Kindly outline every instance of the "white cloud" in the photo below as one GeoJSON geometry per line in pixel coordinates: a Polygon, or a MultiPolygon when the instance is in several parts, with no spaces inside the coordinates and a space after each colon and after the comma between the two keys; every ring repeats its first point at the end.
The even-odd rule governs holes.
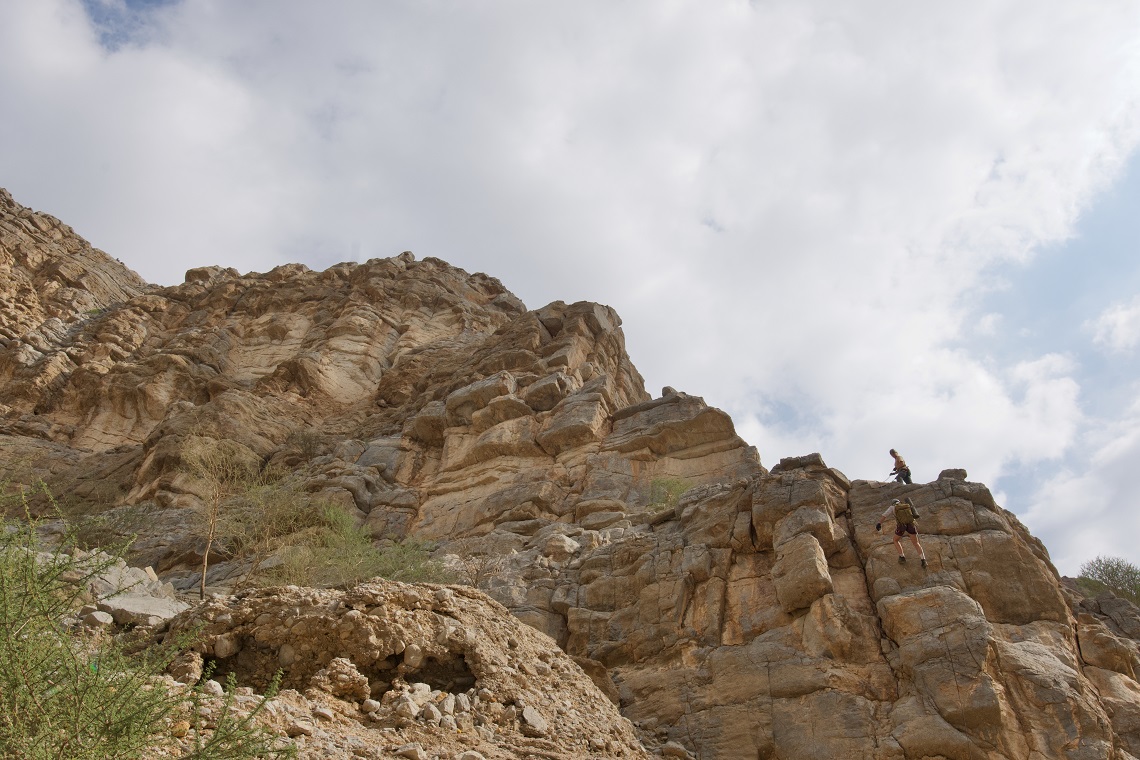
{"type": "Polygon", "coordinates": [[[984,336],[992,336],[996,335],[1003,321],[1003,315],[996,313],[987,313],[979,318],[974,325],[974,332],[979,335],[984,336]]]}
{"type": "MultiPolygon", "coordinates": [[[[890,365],[866,376],[867,384],[850,375],[841,375],[854,385],[838,401],[828,400],[814,409],[817,417],[803,425],[787,424],[773,414],[773,425],[744,405],[738,412],[742,436],[758,442],[768,467],[784,456],[820,451],[830,465],[839,467],[851,478],[883,480],[892,465],[886,451],[895,447],[905,455],[918,483],[934,480],[943,468],[966,468],[971,480],[993,483],[1010,463],[1057,460],[1065,453],[1083,423],[1077,384],[1066,372],[1070,366],[1057,356],[1017,366],[1003,375],[996,374],[961,352],[940,352],[894,374],[890,365]]],[[[810,405],[813,399],[802,399],[801,405],[810,405]]]]}
{"type": "Polygon", "coordinates": [[[817,2],[460,4],[443,11],[426,4],[209,3],[190,0],[151,13],[152,27],[113,54],[103,50],[75,0],[14,0],[0,29],[0,141],[0,181],[23,203],[50,211],[152,280],[175,283],[190,266],[217,263],[249,271],[296,259],[315,267],[411,250],[496,276],[533,307],[556,299],[605,301],[620,310],[630,351],[652,390],[671,384],[728,409],[767,462],[817,449],[853,477],[885,476],[888,447],[901,449],[924,479],[955,465],[991,481],[1011,464],[1063,458],[1083,425],[1076,367],[1038,346],[1009,357],[980,354],[968,342],[999,325],[1001,315],[975,313],[978,295],[1007,285],[989,276],[993,264],[1026,261],[1038,246],[1070,236],[1075,218],[1120,170],[1140,134],[1140,21],[1130,0],[1089,6],[1053,0],[911,4],[817,2]]]}
{"type": "Polygon", "coordinates": [[[1132,351],[1140,341],[1140,295],[1125,304],[1114,304],[1106,309],[1094,319],[1086,323],[1085,327],[1093,333],[1093,343],[1115,353],[1127,353],[1132,351]]]}

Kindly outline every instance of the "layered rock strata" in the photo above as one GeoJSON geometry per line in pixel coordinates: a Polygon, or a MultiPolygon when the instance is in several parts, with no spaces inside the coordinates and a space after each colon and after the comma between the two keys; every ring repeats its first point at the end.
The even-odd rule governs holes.
{"type": "Polygon", "coordinates": [[[108,308],[146,291],[150,287],[133,272],[103,252],[93,248],[69,227],[50,215],[36,212],[18,204],[6,190],[0,188],[0,346],[15,341],[20,352],[14,364],[0,365],[0,371],[36,359],[35,353],[58,342],[71,326],[108,308]]]}

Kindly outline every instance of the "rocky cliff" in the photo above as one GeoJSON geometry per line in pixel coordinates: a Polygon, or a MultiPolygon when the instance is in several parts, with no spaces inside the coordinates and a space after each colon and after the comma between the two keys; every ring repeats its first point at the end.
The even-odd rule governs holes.
{"type": "MultiPolygon", "coordinates": [[[[572,661],[636,724],[648,745],[701,758],[1013,758],[1140,758],[1140,618],[1128,604],[1085,599],[1062,585],[1043,546],[979,484],[952,469],[930,484],[900,485],[848,479],[816,454],[780,460],[769,473],[724,413],[672,388],[652,399],[629,358],[616,312],[599,304],[558,302],[530,311],[497,280],[408,254],[315,272],[294,264],[256,275],[215,267],[189,271],[181,286],[151,287],[53,218],[24,209],[3,192],[0,196],[0,462],[10,487],[43,478],[76,509],[117,517],[117,528],[137,535],[134,559],[182,589],[195,585],[204,545],[185,525],[202,493],[179,462],[188,435],[232,441],[267,466],[285,468],[310,491],[349,510],[378,542],[418,538],[524,623],[548,636],[544,672],[572,661]],[[918,506],[929,567],[897,563],[893,545],[873,528],[890,499],[906,495],[918,506]]],[[[302,687],[311,667],[287,656],[305,642],[266,625],[277,611],[247,597],[186,613],[211,622],[206,656],[249,679],[278,662],[302,687]]],[[[408,663],[396,646],[342,658],[376,688],[378,658],[408,663]]],[[[206,581],[222,592],[249,569],[237,553],[219,555],[206,581]]],[[[582,757],[639,751],[616,722],[601,745],[580,744],[582,757]]],[[[457,589],[438,598],[444,607],[474,592],[457,589]]],[[[476,691],[494,674],[469,673],[476,691]]]]}

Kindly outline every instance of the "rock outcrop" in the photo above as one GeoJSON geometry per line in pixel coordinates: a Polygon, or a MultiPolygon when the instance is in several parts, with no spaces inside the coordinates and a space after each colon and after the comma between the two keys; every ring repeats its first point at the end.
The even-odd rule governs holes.
{"type": "Polygon", "coordinates": [[[417,744],[451,759],[469,748],[488,760],[531,756],[567,758],[648,758],[633,729],[569,656],[552,646],[548,638],[511,617],[508,611],[471,588],[399,584],[377,580],[342,592],[288,587],[265,590],[207,602],[175,619],[169,635],[202,628],[196,651],[216,665],[218,675],[235,674],[241,683],[264,689],[275,671],[283,668],[286,694],[304,695],[310,714],[325,715],[303,730],[304,715],[279,728],[294,737],[305,757],[354,757],[350,746],[325,746],[333,735],[355,734],[392,749],[417,744]],[[315,724],[323,725],[324,741],[312,746],[315,724]]]}
{"type": "MultiPolygon", "coordinates": [[[[295,264],[251,275],[216,267],[192,270],[178,287],[149,287],[49,218],[20,208],[5,194],[0,197],[0,263],[14,273],[0,323],[0,460],[11,484],[44,480],[117,531],[135,534],[134,559],[183,590],[196,585],[204,546],[185,519],[203,495],[179,461],[188,436],[226,441],[263,466],[287,470],[306,490],[346,509],[378,541],[427,540],[453,571],[503,606],[467,589],[373,583],[349,591],[276,589],[217,599],[182,615],[174,625],[207,624],[201,655],[255,687],[280,666],[288,688],[368,731],[388,729],[429,744],[461,724],[487,728],[485,756],[639,756],[643,751],[606,701],[635,723],[642,741],[667,755],[711,758],[1068,759],[1140,757],[1140,616],[1122,599],[1090,599],[1062,583],[1039,542],[962,469],[948,468],[933,483],[906,485],[848,479],[817,454],[782,459],[769,473],[723,412],[671,387],[652,399],[627,355],[617,313],[599,304],[558,302],[530,311],[495,279],[409,254],[314,272],[295,264]],[[891,498],[914,501],[929,565],[899,564],[890,540],[873,529],[891,498]]],[[[206,581],[223,593],[250,568],[240,555],[221,553],[206,581]]]]}
{"type": "Polygon", "coordinates": [[[20,351],[13,358],[24,360],[1,366],[0,371],[34,360],[37,347],[49,348],[63,337],[71,326],[144,292],[150,287],[132,271],[103,252],[93,248],[69,227],[50,215],[35,212],[18,204],[6,190],[0,188],[0,346],[16,340],[20,351]]]}

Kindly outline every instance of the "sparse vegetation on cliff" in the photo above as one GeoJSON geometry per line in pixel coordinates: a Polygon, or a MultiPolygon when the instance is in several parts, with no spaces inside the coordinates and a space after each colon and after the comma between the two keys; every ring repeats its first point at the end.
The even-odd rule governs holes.
{"type": "Polygon", "coordinates": [[[680,498],[691,486],[688,481],[681,478],[657,478],[652,481],[650,492],[650,510],[657,511],[674,508],[680,498]]]}
{"type": "Polygon", "coordinates": [[[205,543],[199,595],[204,599],[209,553],[218,543],[251,562],[245,578],[249,581],[321,586],[349,585],[374,577],[406,581],[448,582],[451,578],[441,562],[432,559],[423,544],[415,542],[397,543],[383,550],[373,545],[371,533],[357,525],[354,517],[342,508],[313,497],[281,471],[261,468],[251,451],[233,442],[192,435],[182,449],[182,457],[188,472],[195,477],[203,490],[198,529],[205,543]]]}
{"type": "Polygon", "coordinates": [[[294,537],[292,543],[282,551],[282,563],[268,573],[267,577],[274,582],[296,585],[321,586],[345,586],[377,577],[406,582],[450,582],[454,580],[441,562],[432,558],[424,544],[412,541],[397,543],[382,549],[374,546],[369,533],[356,525],[353,517],[335,506],[327,505],[321,510],[322,524],[294,537]]]}

